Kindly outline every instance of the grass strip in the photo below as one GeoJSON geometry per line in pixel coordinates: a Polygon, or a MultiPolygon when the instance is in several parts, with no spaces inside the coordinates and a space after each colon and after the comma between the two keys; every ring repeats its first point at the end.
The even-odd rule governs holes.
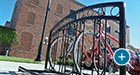
{"type": "Polygon", "coordinates": [[[23,58],[14,57],[6,56],[0,56],[0,61],[7,61],[16,62],[29,63],[41,64],[41,62],[35,61],[31,59],[23,58]]]}

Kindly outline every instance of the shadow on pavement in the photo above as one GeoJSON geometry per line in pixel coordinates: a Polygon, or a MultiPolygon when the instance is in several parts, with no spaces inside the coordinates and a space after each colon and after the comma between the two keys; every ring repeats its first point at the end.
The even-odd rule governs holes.
{"type": "Polygon", "coordinates": [[[18,74],[14,71],[8,71],[6,72],[0,72],[0,75],[20,75],[18,74]]]}
{"type": "Polygon", "coordinates": [[[29,73],[31,74],[19,72],[12,71],[8,71],[6,72],[7,71],[3,72],[5,71],[1,72],[0,70],[0,75],[61,75],[63,74],[50,73],[31,73],[33,74],[29,73]]]}

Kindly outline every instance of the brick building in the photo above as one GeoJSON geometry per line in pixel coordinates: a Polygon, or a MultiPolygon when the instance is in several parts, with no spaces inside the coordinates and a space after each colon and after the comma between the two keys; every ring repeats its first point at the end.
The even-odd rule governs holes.
{"type": "Polygon", "coordinates": [[[7,21],[6,20],[5,27],[10,27],[10,23],[11,22],[7,21]]]}
{"type": "MultiPolygon", "coordinates": [[[[47,6],[47,4],[48,0],[17,0],[14,10],[10,25],[10,28],[12,28],[16,29],[18,35],[19,43],[17,44],[13,44],[11,47],[9,55],[12,56],[20,57],[29,58],[35,59],[37,55],[39,44],[40,43],[43,26],[44,21],[45,13],[47,6]]],[[[81,8],[85,6],[79,3],[74,0],[52,0],[51,5],[50,13],[49,14],[48,19],[49,17],[46,29],[45,37],[44,38],[49,36],[49,32],[52,27],[61,19],[65,16],[69,14],[70,12],[70,10],[76,10],[81,8]]],[[[111,34],[113,34],[113,36],[118,37],[116,33],[115,34],[115,30],[119,29],[118,28],[118,26],[116,26],[117,23],[113,21],[110,21],[109,24],[115,24],[109,28],[111,34]]],[[[43,59],[45,56],[47,45],[44,45],[43,55],[43,59]]],[[[129,44],[129,26],[127,29],[128,34],[127,35],[127,41],[129,44]]],[[[112,46],[116,47],[114,46],[116,46],[112,41],[112,46]]]]}
{"type": "MultiPolygon", "coordinates": [[[[28,58],[36,59],[35,58],[37,55],[39,45],[41,37],[42,30],[44,21],[45,13],[47,6],[47,4],[48,0],[17,0],[17,2],[16,2],[13,14],[11,21],[11,26],[9,27],[16,29],[18,35],[19,43],[17,44],[13,44],[10,50],[10,54],[8,55],[12,56],[28,58]]],[[[61,19],[65,16],[68,15],[70,10],[76,10],[82,7],[84,7],[85,6],[79,3],[74,0],[52,0],[51,3],[51,7],[48,18],[49,18],[48,21],[46,29],[46,35],[44,36],[48,36],[50,29],[61,19]]],[[[45,47],[44,45],[43,56],[45,56],[46,49],[46,45],[45,47]]]]}

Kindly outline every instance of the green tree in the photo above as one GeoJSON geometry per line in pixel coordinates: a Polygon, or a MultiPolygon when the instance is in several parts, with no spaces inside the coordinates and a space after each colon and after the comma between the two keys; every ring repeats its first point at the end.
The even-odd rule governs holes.
{"type": "Polygon", "coordinates": [[[11,29],[4,27],[0,26],[0,44],[8,44],[17,43],[18,42],[17,38],[17,34],[15,29],[11,29]]]}

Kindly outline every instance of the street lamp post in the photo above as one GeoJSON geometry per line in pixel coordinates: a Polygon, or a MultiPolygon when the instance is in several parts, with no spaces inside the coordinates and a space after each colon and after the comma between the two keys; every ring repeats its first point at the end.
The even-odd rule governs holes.
{"type": "Polygon", "coordinates": [[[45,17],[42,31],[41,40],[39,45],[37,57],[36,57],[35,61],[42,61],[42,56],[43,46],[44,38],[43,40],[45,32],[47,24],[49,11],[50,11],[51,0],[48,0],[48,5],[47,6],[46,13],[45,17]]]}

